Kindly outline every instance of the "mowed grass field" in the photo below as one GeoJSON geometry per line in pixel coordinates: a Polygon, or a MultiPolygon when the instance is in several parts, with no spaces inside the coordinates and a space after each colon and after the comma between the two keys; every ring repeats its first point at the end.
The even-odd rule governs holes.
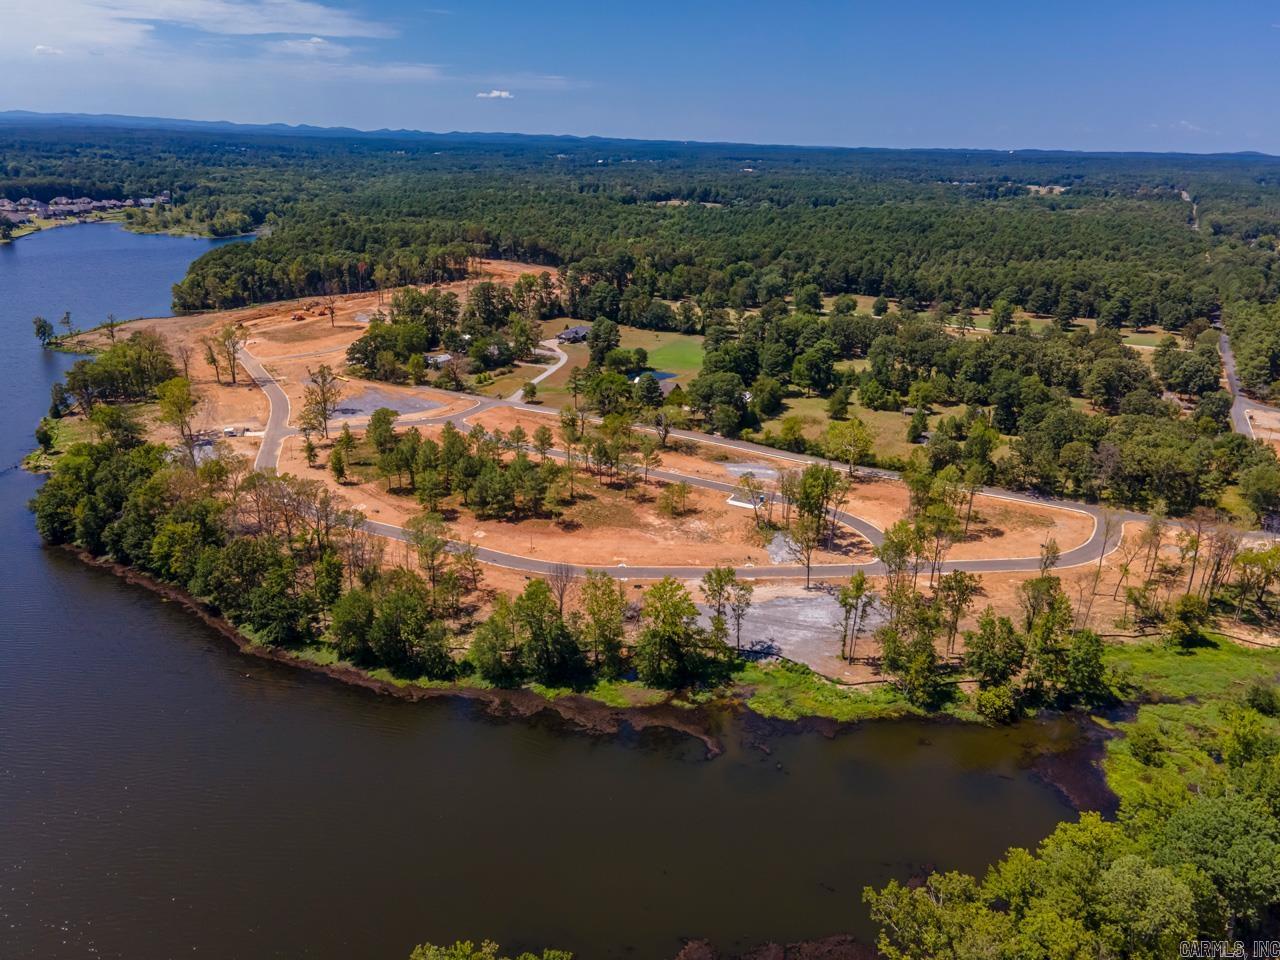
{"type": "MultiPolygon", "coordinates": [[[[642,330],[624,326],[620,328],[622,347],[628,349],[643,347],[648,353],[650,366],[657,371],[673,374],[681,385],[689,383],[701,369],[703,356],[703,337],[669,332],[642,330]]],[[[554,373],[538,384],[538,400],[549,406],[559,407],[572,401],[567,385],[573,367],[585,369],[589,360],[589,351],[585,343],[563,345],[561,349],[569,358],[568,362],[554,373]]],[[[552,336],[566,325],[566,320],[553,320],[544,325],[544,336],[552,336]]],[[[518,382],[508,388],[508,393],[519,386],[518,382]]],[[[529,376],[539,371],[529,368],[529,376]]]]}
{"type": "Polygon", "coordinates": [[[673,374],[683,386],[694,378],[701,369],[703,360],[703,338],[699,336],[637,329],[622,327],[621,346],[627,349],[642,347],[647,351],[649,364],[655,371],[673,374]]]}

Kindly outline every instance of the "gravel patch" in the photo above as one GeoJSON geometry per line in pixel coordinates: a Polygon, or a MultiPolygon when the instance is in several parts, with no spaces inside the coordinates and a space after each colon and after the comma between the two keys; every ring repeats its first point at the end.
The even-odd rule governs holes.
{"type": "MultiPolygon", "coordinates": [[[[848,670],[840,655],[840,629],[843,613],[834,595],[816,588],[800,596],[775,598],[753,604],[742,624],[742,644],[744,649],[759,657],[780,656],[805,664],[823,675],[839,677],[848,670]]],[[[888,619],[878,606],[868,611],[859,634],[859,644],[868,642],[869,636],[888,619]]],[[[709,625],[710,617],[706,607],[700,606],[702,624],[709,625]]]]}
{"type": "Polygon", "coordinates": [[[736,477],[751,473],[760,480],[775,480],[778,473],[776,469],[760,463],[737,462],[735,463],[722,463],[721,466],[730,474],[736,477]]]}
{"type": "Polygon", "coordinates": [[[791,551],[791,539],[785,531],[778,531],[767,545],[766,549],[771,562],[777,564],[793,563],[794,557],[791,551]]]}
{"type": "Polygon", "coordinates": [[[425,412],[439,407],[443,404],[424,398],[391,392],[376,388],[366,388],[358,393],[342,399],[341,405],[336,412],[336,416],[343,417],[369,416],[378,408],[385,407],[395,410],[402,415],[425,412]]]}

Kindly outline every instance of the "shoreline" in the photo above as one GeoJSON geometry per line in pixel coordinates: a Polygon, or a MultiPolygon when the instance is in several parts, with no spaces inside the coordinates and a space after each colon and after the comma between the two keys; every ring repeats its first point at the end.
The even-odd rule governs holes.
{"type": "MultiPolygon", "coordinates": [[[[88,565],[178,604],[233,645],[239,653],[293,668],[339,683],[408,702],[450,698],[479,704],[489,718],[521,721],[547,712],[569,725],[575,732],[608,737],[627,731],[664,730],[689,736],[703,744],[708,761],[724,753],[713,710],[731,710],[744,719],[750,747],[768,754],[770,736],[786,733],[810,733],[830,739],[861,726],[866,720],[843,721],[813,714],[790,720],[760,714],[733,694],[721,695],[703,705],[684,707],[667,703],[618,707],[575,693],[550,698],[534,690],[485,688],[456,683],[433,687],[397,683],[372,676],[355,666],[344,663],[321,663],[288,650],[269,647],[255,642],[184,589],[161,581],[124,563],[94,556],[78,546],[61,545],[57,548],[88,565]]],[[[1060,714],[1073,722],[1078,731],[1075,741],[1065,749],[1029,751],[1022,761],[1032,774],[1059,793],[1074,813],[1096,810],[1112,817],[1119,801],[1101,766],[1106,742],[1115,734],[1078,711],[1060,714]]],[[[930,715],[910,718],[929,723],[970,723],[954,716],[930,715]]],[[[1040,722],[1037,717],[1020,722],[1040,722]]]]}
{"type": "Polygon", "coordinates": [[[12,244],[21,239],[40,235],[56,229],[78,226],[109,224],[117,225],[126,232],[140,236],[167,236],[167,237],[223,241],[258,237],[257,229],[246,233],[222,236],[189,230],[161,229],[145,229],[132,224],[124,218],[110,217],[100,217],[87,220],[67,219],[50,222],[34,229],[20,228],[21,232],[16,231],[8,238],[0,241],[0,245],[12,244]]]}
{"type": "MultiPolygon", "coordinates": [[[[485,688],[456,683],[434,687],[396,683],[375,677],[347,663],[323,664],[285,649],[272,648],[252,641],[228,621],[182,588],[166,583],[128,565],[91,555],[81,547],[63,544],[57,547],[89,566],[115,575],[125,582],[144,588],[165,599],[180,605],[235,646],[240,653],[301,670],[374,693],[412,702],[444,698],[453,698],[480,703],[491,717],[502,719],[526,719],[548,710],[581,732],[599,735],[615,735],[625,727],[637,732],[646,729],[665,729],[691,736],[702,743],[710,760],[724,751],[699,708],[688,709],[667,704],[614,707],[577,693],[552,698],[528,689],[485,688]]],[[[726,697],[725,706],[733,702],[726,697]]]]}

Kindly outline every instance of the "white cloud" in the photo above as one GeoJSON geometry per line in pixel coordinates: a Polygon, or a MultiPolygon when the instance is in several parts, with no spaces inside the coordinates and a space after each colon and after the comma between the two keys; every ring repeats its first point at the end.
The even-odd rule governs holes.
{"type": "MultiPolygon", "coordinates": [[[[577,82],[549,74],[490,71],[411,60],[415,53],[395,55],[395,24],[380,14],[366,20],[351,10],[354,0],[0,0],[0,63],[23,60],[30,66],[17,80],[0,88],[0,107],[259,120],[295,120],[350,123],[349,118],[323,102],[332,93],[334,103],[349,103],[389,87],[409,91],[461,108],[469,88],[482,101],[514,101],[517,91],[564,90],[577,82]]],[[[399,107],[386,106],[383,116],[395,116],[399,107]]]]}
{"type": "Polygon", "coordinates": [[[327,69],[327,75],[357,81],[392,83],[401,82],[431,82],[445,79],[445,74],[439,66],[433,64],[406,62],[390,62],[388,63],[344,63],[327,69]]]}
{"type": "Polygon", "coordinates": [[[94,54],[126,56],[145,47],[149,51],[155,46],[158,27],[178,27],[224,37],[281,36],[303,38],[351,38],[384,39],[397,36],[392,26],[311,0],[42,0],[38,3],[27,0],[0,0],[0,51],[29,52],[31,36],[53,39],[68,56],[94,54]]]}
{"type": "Polygon", "coordinates": [[[396,32],[386,25],[312,0],[54,0],[60,4],[95,8],[105,17],[182,26],[218,34],[244,36],[278,34],[381,38],[394,36],[396,32]]]}
{"type": "Polygon", "coordinates": [[[348,56],[352,50],[348,46],[316,36],[306,38],[295,38],[269,42],[265,46],[269,53],[314,58],[340,58],[348,56]]]}
{"type": "Polygon", "coordinates": [[[1207,132],[1203,128],[1187,120],[1183,119],[1178,121],[1173,126],[1177,129],[1188,132],[1199,133],[1207,132]]]}

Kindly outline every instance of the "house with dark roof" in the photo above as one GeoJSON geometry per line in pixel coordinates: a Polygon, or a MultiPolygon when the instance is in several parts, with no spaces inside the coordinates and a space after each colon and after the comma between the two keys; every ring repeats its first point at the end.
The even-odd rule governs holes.
{"type": "Polygon", "coordinates": [[[583,325],[577,325],[565,329],[556,335],[556,339],[561,343],[576,343],[586,341],[590,332],[590,327],[583,325]]]}

